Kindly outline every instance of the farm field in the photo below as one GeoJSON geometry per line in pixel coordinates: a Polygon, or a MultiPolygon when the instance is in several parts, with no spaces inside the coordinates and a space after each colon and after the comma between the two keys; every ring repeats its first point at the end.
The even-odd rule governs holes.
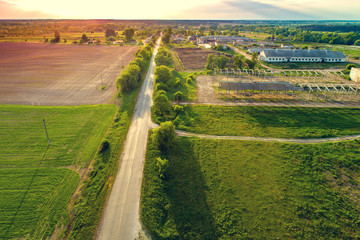
{"type": "MultiPolygon", "coordinates": [[[[199,69],[203,69],[205,66],[207,62],[207,58],[209,54],[214,54],[219,56],[225,54],[214,51],[202,49],[203,48],[174,48],[175,51],[179,57],[180,61],[181,61],[184,68],[187,69],[193,69],[191,70],[199,69]]],[[[226,56],[231,57],[231,54],[226,56]]],[[[231,60],[230,63],[228,64],[231,64],[231,60]]]]}
{"type": "Polygon", "coordinates": [[[115,79],[120,75],[120,71],[134,58],[134,54],[138,48],[137,46],[89,46],[31,43],[0,43],[0,104],[50,105],[72,105],[110,103],[116,93],[115,79]],[[106,87],[101,91],[102,84],[106,87]]]}
{"type": "Polygon", "coordinates": [[[178,129],[198,133],[216,135],[246,136],[267,137],[294,138],[319,138],[341,136],[360,134],[360,108],[329,108],[295,107],[248,106],[228,106],[194,105],[189,105],[184,112],[177,116],[174,122],[178,129]]]}
{"type": "Polygon", "coordinates": [[[71,197],[78,185],[81,177],[95,153],[117,109],[116,105],[69,107],[38,107],[11,105],[0,105],[0,133],[1,137],[0,149],[0,239],[49,239],[56,227],[64,231],[70,223],[70,216],[67,208],[71,197]],[[45,118],[51,145],[47,146],[47,140],[43,122],[45,118]]]}
{"type": "Polygon", "coordinates": [[[141,218],[146,228],[155,239],[273,239],[356,239],[360,233],[358,224],[360,207],[359,202],[359,142],[355,141],[329,144],[315,144],[307,145],[218,140],[209,140],[179,137],[167,153],[161,153],[150,141],[148,148],[144,171],[142,194],[141,218]],[[159,177],[158,157],[170,160],[164,178],[159,177]]]}

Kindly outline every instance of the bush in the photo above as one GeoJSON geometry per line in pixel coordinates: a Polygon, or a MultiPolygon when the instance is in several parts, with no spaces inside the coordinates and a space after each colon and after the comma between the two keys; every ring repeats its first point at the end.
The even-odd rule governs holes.
{"type": "Polygon", "coordinates": [[[171,69],[169,67],[165,66],[162,65],[155,68],[155,82],[157,83],[161,82],[165,84],[167,84],[172,78],[171,69]]]}
{"type": "Polygon", "coordinates": [[[177,91],[179,92],[174,93],[174,99],[177,101],[179,101],[184,99],[184,95],[181,91],[177,91]]]}
{"type": "Polygon", "coordinates": [[[347,70],[351,70],[352,67],[356,67],[356,65],[354,64],[348,64],[346,67],[347,70]]]}
{"type": "Polygon", "coordinates": [[[104,140],[101,144],[100,151],[98,152],[102,153],[109,149],[110,145],[110,142],[108,140],[104,140]]]}
{"type": "Polygon", "coordinates": [[[156,114],[160,116],[164,116],[170,113],[172,109],[171,104],[167,97],[165,93],[158,93],[160,94],[156,94],[156,95],[154,98],[154,103],[153,107],[156,114]]]}
{"type": "Polygon", "coordinates": [[[172,122],[168,121],[167,122],[161,123],[160,127],[154,129],[153,135],[151,136],[153,141],[161,151],[165,151],[169,149],[172,145],[176,137],[175,128],[175,127],[172,122]]]}

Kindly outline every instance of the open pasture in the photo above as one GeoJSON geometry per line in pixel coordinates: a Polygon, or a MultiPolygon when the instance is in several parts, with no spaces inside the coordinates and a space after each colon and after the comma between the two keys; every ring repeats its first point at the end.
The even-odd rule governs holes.
{"type": "Polygon", "coordinates": [[[89,46],[31,43],[0,43],[0,103],[5,104],[50,105],[70,105],[93,104],[107,103],[113,98],[116,93],[115,79],[120,75],[120,71],[134,58],[134,54],[139,47],[133,46],[89,46]],[[101,90],[102,84],[106,88],[101,90]]]}
{"type": "Polygon", "coordinates": [[[355,141],[329,144],[315,144],[311,145],[267,143],[244,141],[212,140],[182,137],[177,139],[175,145],[166,154],[162,153],[150,142],[147,152],[142,190],[142,219],[145,226],[155,239],[207,239],[357,239],[360,233],[359,222],[359,142],[355,141]],[[165,178],[159,177],[158,157],[169,160],[165,178]]]}
{"type": "Polygon", "coordinates": [[[174,121],[178,129],[203,134],[218,135],[268,137],[291,138],[319,138],[343,136],[360,134],[360,108],[341,108],[283,107],[261,106],[222,106],[194,105],[192,106],[187,106],[186,110],[178,116],[174,121]]]}
{"type": "Polygon", "coordinates": [[[112,119],[117,108],[115,105],[69,107],[60,107],[4,106],[0,106],[0,199],[0,239],[46,239],[52,235],[55,228],[65,231],[70,222],[68,206],[71,197],[79,183],[81,177],[95,153],[112,119]],[[45,118],[51,145],[48,146],[43,121],[45,118]]]}

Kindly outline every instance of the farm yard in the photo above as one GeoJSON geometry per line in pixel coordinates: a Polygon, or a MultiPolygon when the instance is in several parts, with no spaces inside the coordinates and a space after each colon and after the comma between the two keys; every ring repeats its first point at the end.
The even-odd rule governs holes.
{"type": "MultiPolygon", "coordinates": [[[[189,70],[202,69],[204,68],[207,62],[207,58],[209,54],[214,54],[219,56],[222,55],[226,55],[226,56],[231,58],[231,55],[223,54],[215,51],[202,49],[203,48],[175,48],[176,53],[181,61],[184,68],[189,70]]],[[[231,59],[229,65],[229,67],[232,63],[231,59]]]]}
{"type": "Polygon", "coordinates": [[[117,109],[115,105],[69,107],[52,107],[12,106],[0,105],[0,133],[1,137],[0,149],[0,239],[21,239],[25,238],[38,239],[46,239],[51,237],[57,228],[55,239],[66,232],[66,228],[70,223],[68,205],[71,197],[77,187],[96,151],[117,109]],[[48,146],[43,120],[45,118],[51,145],[48,146]]]}
{"type": "Polygon", "coordinates": [[[348,104],[355,104],[359,102],[360,98],[360,84],[348,80],[341,71],[336,71],[310,70],[312,71],[298,70],[283,71],[275,70],[240,70],[221,70],[216,72],[215,76],[197,76],[198,90],[198,103],[215,104],[227,103],[230,100],[241,103],[241,101],[251,101],[268,103],[279,102],[292,102],[293,104],[308,103],[330,103],[342,102],[348,104]]]}
{"type": "Polygon", "coordinates": [[[134,58],[134,54],[138,48],[137,46],[90,46],[68,45],[45,44],[39,43],[0,43],[0,103],[5,104],[50,105],[74,105],[110,103],[116,93],[115,79],[120,75],[120,71],[134,58]]]}

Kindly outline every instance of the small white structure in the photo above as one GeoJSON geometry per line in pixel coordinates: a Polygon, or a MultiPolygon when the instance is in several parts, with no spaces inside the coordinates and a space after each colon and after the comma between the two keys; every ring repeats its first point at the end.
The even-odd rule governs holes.
{"type": "Polygon", "coordinates": [[[265,50],[260,53],[259,59],[268,62],[326,62],[330,63],[341,62],[345,62],[346,56],[341,52],[336,52],[331,50],[307,49],[293,49],[295,50],[287,49],[268,49],[270,50],[265,50]]]}
{"type": "Polygon", "coordinates": [[[355,82],[360,82],[360,69],[358,68],[356,68],[352,67],[351,69],[350,76],[351,80],[355,82]]]}

